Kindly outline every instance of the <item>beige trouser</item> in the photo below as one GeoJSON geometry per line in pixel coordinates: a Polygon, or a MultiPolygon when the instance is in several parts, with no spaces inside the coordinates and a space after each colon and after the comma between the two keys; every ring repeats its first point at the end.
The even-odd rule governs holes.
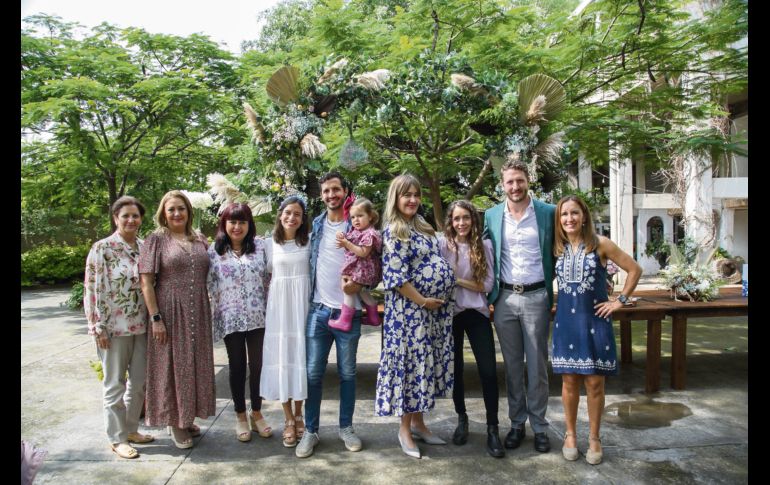
{"type": "Polygon", "coordinates": [[[108,438],[112,444],[127,442],[128,433],[137,432],[139,419],[143,406],[145,394],[146,357],[147,339],[147,334],[142,334],[133,336],[111,337],[109,349],[97,349],[104,373],[103,390],[104,419],[108,438]],[[128,379],[125,378],[128,371],[128,379]]]}

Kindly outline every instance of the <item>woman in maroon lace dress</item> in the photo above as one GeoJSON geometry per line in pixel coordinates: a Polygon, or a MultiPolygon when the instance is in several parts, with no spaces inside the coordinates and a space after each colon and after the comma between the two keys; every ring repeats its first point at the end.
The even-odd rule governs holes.
{"type": "Polygon", "coordinates": [[[200,428],[194,424],[194,417],[207,418],[215,414],[215,393],[212,332],[209,302],[206,283],[209,262],[206,238],[192,230],[192,206],[184,193],[175,190],[165,194],[155,215],[157,230],[146,238],[140,254],[139,267],[143,294],[151,319],[151,330],[147,348],[146,397],[147,406],[145,420],[146,426],[167,426],[177,448],[189,448],[193,446],[193,437],[200,435],[200,428]]]}

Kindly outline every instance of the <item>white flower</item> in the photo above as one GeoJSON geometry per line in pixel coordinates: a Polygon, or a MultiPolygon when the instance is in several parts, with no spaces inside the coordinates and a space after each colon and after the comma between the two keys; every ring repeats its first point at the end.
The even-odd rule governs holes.
{"type": "Polygon", "coordinates": [[[357,84],[371,90],[378,91],[385,87],[385,83],[391,77],[391,72],[386,69],[378,69],[378,70],[367,72],[356,76],[357,84]]]}
{"type": "Polygon", "coordinates": [[[189,200],[191,204],[194,209],[205,210],[213,205],[214,201],[210,194],[206,192],[191,192],[184,190],[180,190],[189,200]]]}
{"type": "Polygon", "coordinates": [[[302,139],[300,143],[301,150],[304,155],[310,158],[315,158],[319,157],[326,152],[327,148],[324,144],[320,142],[319,138],[315,135],[311,133],[307,133],[302,139]]]}

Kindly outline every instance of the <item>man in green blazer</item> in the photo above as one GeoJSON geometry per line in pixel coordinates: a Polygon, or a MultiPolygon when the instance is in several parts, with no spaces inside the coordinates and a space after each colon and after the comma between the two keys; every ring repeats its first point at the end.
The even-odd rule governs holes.
{"type": "Polygon", "coordinates": [[[495,281],[492,292],[488,296],[488,302],[494,305],[494,323],[504,360],[511,430],[504,441],[505,448],[513,449],[519,446],[525,435],[525,423],[528,418],[534,434],[534,447],[539,453],[551,450],[547,432],[549,424],[545,417],[548,402],[547,347],[550,324],[550,312],[553,302],[552,282],[554,275],[553,239],[555,206],[534,199],[528,191],[528,171],[525,163],[508,161],[501,169],[502,186],[507,200],[485,212],[484,237],[491,240],[495,254],[495,281]],[[525,369],[527,374],[527,384],[525,393],[525,369]]]}

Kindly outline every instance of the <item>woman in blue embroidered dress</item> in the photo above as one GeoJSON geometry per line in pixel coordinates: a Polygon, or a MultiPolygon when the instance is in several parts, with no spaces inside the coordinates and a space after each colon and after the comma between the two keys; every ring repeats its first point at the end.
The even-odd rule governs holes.
{"type": "Polygon", "coordinates": [[[429,444],[447,443],[431,433],[423,422],[423,413],[435,407],[435,397],[445,397],[451,393],[453,384],[452,306],[449,300],[455,285],[455,276],[450,266],[441,256],[433,228],[417,213],[421,199],[420,182],[412,175],[400,175],[393,180],[388,191],[384,220],[387,226],[383,232],[383,285],[385,289],[384,340],[377,380],[375,411],[378,416],[400,416],[401,420],[398,437],[403,451],[409,456],[420,458],[420,452],[413,440],[413,435],[429,444]]]}
{"type": "Polygon", "coordinates": [[[267,261],[264,240],[256,236],[256,228],[249,205],[241,203],[231,203],[222,210],[214,245],[209,247],[208,252],[210,262],[207,283],[212,314],[213,342],[224,339],[229,363],[229,381],[236,417],[236,436],[239,441],[246,442],[251,440],[251,430],[255,431],[265,439],[273,434],[261,413],[260,379],[265,328],[265,316],[268,284],[267,261]],[[248,369],[251,404],[251,412],[247,419],[244,388],[248,369]]]}
{"type": "Polygon", "coordinates": [[[617,374],[617,356],[611,316],[612,312],[622,307],[635,288],[641,275],[641,267],[627,254],[608,238],[596,234],[587,205],[579,197],[571,195],[562,198],[557,204],[555,226],[554,253],[557,258],[555,269],[559,288],[552,340],[552,365],[554,374],[562,374],[562,399],[565,412],[565,439],[562,451],[565,459],[572,461],[578,458],[575,429],[581,384],[586,387],[589,423],[589,448],[585,455],[589,464],[601,463],[602,451],[599,430],[604,404],[604,392],[605,376],[617,374]],[[609,258],[629,274],[618,299],[608,300],[606,281],[606,265],[609,258]]]}

